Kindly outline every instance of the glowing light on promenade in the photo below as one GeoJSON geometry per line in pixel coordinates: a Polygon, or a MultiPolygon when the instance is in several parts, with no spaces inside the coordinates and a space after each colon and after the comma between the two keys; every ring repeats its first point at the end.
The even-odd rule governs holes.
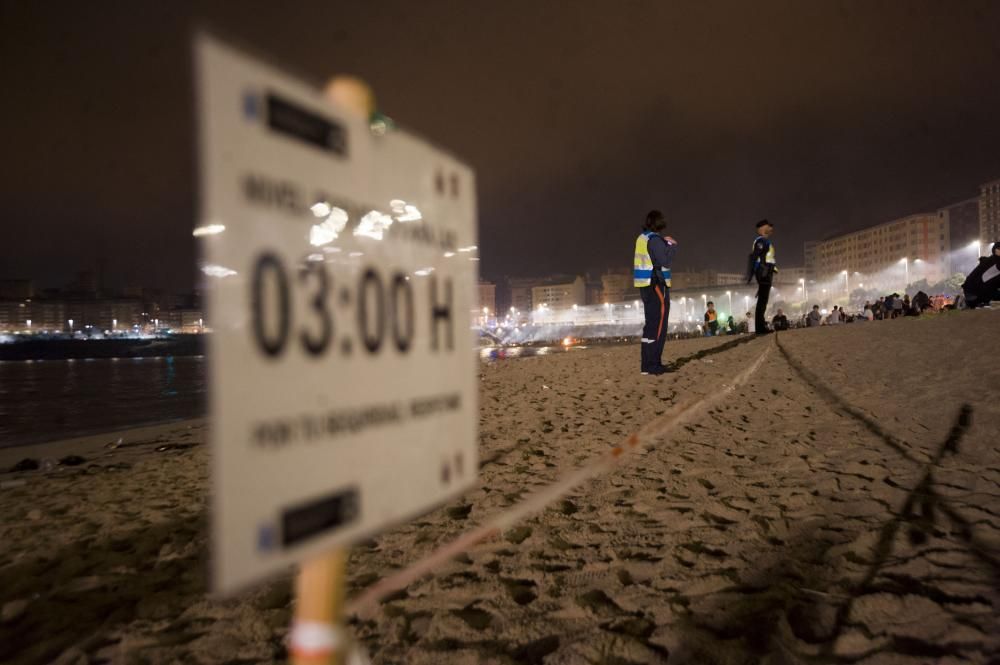
{"type": "Polygon", "coordinates": [[[206,275],[211,277],[222,278],[232,276],[237,274],[237,271],[222,266],[214,265],[204,265],[201,271],[206,275]]]}
{"type": "Polygon", "coordinates": [[[223,224],[210,224],[196,228],[192,232],[193,237],[200,237],[218,234],[224,232],[226,228],[223,224]]]}

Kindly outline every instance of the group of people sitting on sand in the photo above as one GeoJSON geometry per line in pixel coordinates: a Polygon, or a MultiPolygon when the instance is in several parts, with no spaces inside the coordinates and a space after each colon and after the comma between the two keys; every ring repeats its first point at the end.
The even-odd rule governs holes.
{"type": "Polygon", "coordinates": [[[962,286],[962,293],[952,297],[941,295],[930,296],[923,291],[918,291],[912,298],[907,294],[894,293],[881,297],[875,302],[867,301],[860,312],[848,314],[844,307],[834,306],[829,313],[821,312],[819,305],[814,305],[811,311],[802,316],[801,326],[810,327],[863,321],[886,320],[909,316],[918,316],[926,312],[937,312],[949,309],[972,309],[990,306],[991,301],[1000,301],[1000,241],[992,245],[991,254],[980,258],[976,267],[970,272],[962,286]]]}

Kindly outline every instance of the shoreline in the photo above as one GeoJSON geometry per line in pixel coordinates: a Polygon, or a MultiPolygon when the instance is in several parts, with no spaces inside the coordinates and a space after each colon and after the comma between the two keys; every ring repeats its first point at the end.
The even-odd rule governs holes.
{"type": "Polygon", "coordinates": [[[9,469],[25,458],[40,461],[48,459],[55,461],[68,456],[82,457],[90,461],[109,457],[107,453],[113,453],[117,457],[135,457],[131,453],[138,441],[161,438],[175,430],[207,427],[208,421],[207,416],[197,418],[185,418],[139,424],[126,428],[97,432],[43,442],[30,443],[0,448],[0,479],[8,480],[24,474],[41,473],[40,471],[14,472],[9,469]]]}

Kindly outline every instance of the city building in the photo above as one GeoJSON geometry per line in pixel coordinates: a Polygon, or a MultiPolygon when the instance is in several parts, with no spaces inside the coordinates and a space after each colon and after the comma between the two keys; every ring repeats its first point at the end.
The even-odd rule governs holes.
{"type": "Polygon", "coordinates": [[[605,303],[613,303],[630,302],[639,298],[639,293],[638,288],[634,286],[634,275],[630,272],[610,272],[610,271],[601,276],[601,291],[600,302],[605,303]]]}
{"type": "Polygon", "coordinates": [[[746,283],[746,275],[741,273],[725,273],[719,272],[715,274],[715,280],[712,285],[722,286],[727,285],[738,285],[746,283]]]}
{"type": "Polygon", "coordinates": [[[705,286],[711,283],[710,271],[672,271],[671,284],[673,290],[686,288],[705,286]]]}
{"type": "Polygon", "coordinates": [[[931,283],[945,279],[950,268],[948,257],[951,247],[947,220],[935,213],[919,213],[857,231],[832,237],[815,243],[814,252],[805,254],[813,260],[806,268],[806,274],[819,281],[829,281],[846,271],[850,275],[856,272],[862,275],[882,275],[898,271],[900,280],[911,282],[926,279],[931,283]]]}
{"type": "Polygon", "coordinates": [[[477,308],[479,312],[491,316],[496,316],[497,311],[496,292],[496,284],[486,281],[481,280],[478,284],[478,293],[477,308]]]}
{"type": "Polygon", "coordinates": [[[980,195],[978,199],[979,229],[979,239],[983,246],[989,246],[1000,239],[1000,179],[980,185],[980,195]]]}
{"type": "Polygon", "coordinates": [[[145,323],[142,313],[143,309],[141,301],[132,299],[82,299],[74,298],[42,299],[34,298],[18,300],[0,300],[0,331],[11,332],[46,332],[55,333],[93,330],[100,331],[126,330],[145,323]]]}
{"type": "Polygon", "coordinates": [[[536,279],[528,278],[508,278],[509,298],[509,304],[506,308],[515,310],[523,314],[531,311],[533,306],[532,291],[533,286],[538,283],[536,279]]]}
{"type": "Polygon", "coordinates": [[[746,276],[740,273],[722,272],[711,270],[702,271],[672,271],[671,290],[726,285],[738,285],[746,282],[746,276]]]}
{"type": "Polygon", "coordinates": [[[531,301],[534,308],[544,307],[551,310],[568,309],[575,305],[581,305],[585,303],[585,284],[582,277],[570,275],[571,276],[554,276],[535,283],[531,290],[531,301]]]}
{"type": "Polygon", "coordinates": [[[945,206],[938,210],[938,216],[947,222],[952,251],[949,272],[966,272],[974,266],[980,249],[979,197],[974,197],[960,202],[945,206]]]}
{"type": "Polygon", "coordinates": [[[204,314],[200,309],[188,308],[180,308],[163,312],[163,318],[158,319],[158,328],[171,330],[175,332],[190,333],[199,333],[203,332],[207,324],[204,318],[204,314]]]}
{"type": "Polygon", "coordinates": [[[777,273],[775,275],[774,283],[780,285],[794,285],[799,284],[801,280],[807,279],[807,272],[805,267],[797,266],[787,266],[779,265],[777,273]]]}
{"type": "Polygon", "coordinates": [[[604,290],[602,277],[593,275],[588,273],[585,278],[585,305],[591,305],[600,304],[604,302],[602,298],[604,290]]]}
{"type": "Polygon", "coordinates": [[[820,243],[817,241],[808,241],[804,243],[805,280],[809,281],[813,281],[817,279],[816,268],[818,262],[817,255],[818,248],[820,243]]]}

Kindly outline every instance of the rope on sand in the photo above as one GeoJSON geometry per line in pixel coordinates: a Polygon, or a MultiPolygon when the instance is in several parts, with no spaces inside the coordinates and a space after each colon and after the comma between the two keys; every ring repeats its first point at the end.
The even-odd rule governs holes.
{"type": "Polygon", "coordinates": [[[372,614],[381,600],[406,587],[477,544],[495,536],[531,514],[542,511],[551,503],[570,492],[585,481],[612,469],[643,447],[649,447],[677,427],[726,397],[749,380],[767,357],[774,344],[767,343],[757,358],[720,391],[713,391],[705,396],[688,400],[665,415],[652,421],[638,431],[627,436],[624,441],[553,483],[533,493],[519,503],[500,513],[489,518],[479,526],[463,534],[407,567],[378,581],[348,603],[345,611],[348,616],[355,615],[365,618],[372,614]]]}

